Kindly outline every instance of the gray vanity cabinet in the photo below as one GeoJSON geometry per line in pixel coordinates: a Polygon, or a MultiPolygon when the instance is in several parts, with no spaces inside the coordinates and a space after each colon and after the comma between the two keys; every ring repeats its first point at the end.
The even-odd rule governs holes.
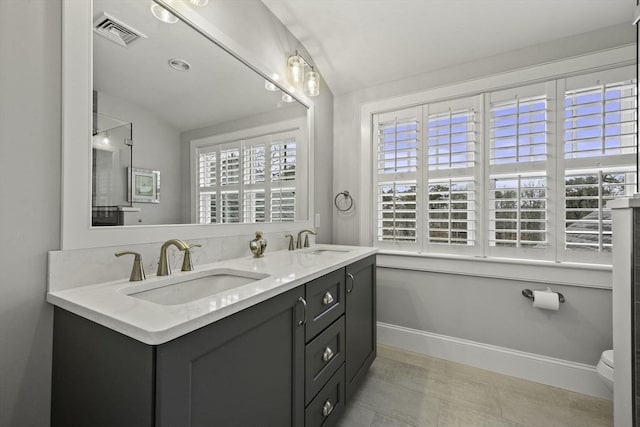
{"type": "Polygon", "coordinates": [[[358,261],[346,267],[346,385],[346,401],[348,402],[364,378],[376,355],[376,257],[374,255],[358,261]]]}
{"type": "Polygon", "coordinates": [[[295,289],[160,346],[156,353],[156,410],[158,427],[184,426],[187,419],[192,427],[231,426],[303,426],[304,366],[304,326],[299,324],[303,317],[303,309],[298,299],[305,295],[302,287],[295,289]]]}
{"type": "Polygon", "coordinates": [[[55,307],[54,324],[52,407],[51,426],[56,427],[200,427],[256,427],[328,427],[336,424],[348,400],[364,377],[375,356],[375,256],[336,270],[293,289],[161,345],[148,345],[60,308],[55,307]]]}
{"type": "Polygon", "coordinates": [[[59,308],[55,309],[54,328],[52,427],[190,427],[302,426],[304,422],[304,362],[305,340],[303,320],[304,310],[299,298],[304,297],[304,287],[301,286],[159,346],[150,346],[59,308]]]}

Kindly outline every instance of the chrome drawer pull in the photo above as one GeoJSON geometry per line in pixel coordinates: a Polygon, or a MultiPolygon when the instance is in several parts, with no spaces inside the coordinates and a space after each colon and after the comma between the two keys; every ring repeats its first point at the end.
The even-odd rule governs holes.
{"type": "Polygon", "coordinates": [[[324,417],[328,417],[332,412],[334,408],[333,404],[328,400],[324,403],[322,411],[324,417]]]}
{"type": "Polygon", "coordinates": [[[334,299],[331,293],[330,292],[326,292],[323,297],[322,302],[323,305],[326,306],[332,304],[334,301],[334,299]]]}
{"type": "Polygon", "coordinates": [[[347,273],[347,276],[350,280],[352,284],[351,289],[347,288],[347,293],[351,293],[353,291],[355,284],[355,278],[353,274],[349,273],[347,273]]]}
{"type": "Polygon", "coordinates": [[[303,313],[304,315],[303,320],[299,321],[298,322],[298,326],[302,326],[306,324],[307,320],[307,304],[306,300],[302,297],[298,297],[298,302],[302,303],[303,307],[303,313]]]}
{"type": "Polygon", "coordinates": [[[330,347],[326,347],[323,353],[323,355],[322,357],[324,362],[328,362],[330,360],[334,357],[334,353],[330,347]]]}

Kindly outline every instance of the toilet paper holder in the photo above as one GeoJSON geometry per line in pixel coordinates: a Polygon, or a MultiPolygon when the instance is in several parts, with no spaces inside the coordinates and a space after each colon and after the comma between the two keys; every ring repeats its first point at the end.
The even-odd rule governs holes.
{"type": "MultiPolygon", "coordinates": [[[[525,289],[523,290],[522,291],[522,295],[527,298],[533,302],[535,298],[534,297],[533,291],[530,289],[525,289]]],[[[565,302],[565,298],[562,294],[558,292],[559,300],[560,304],[565,302]]],[[[547,291],[551,291],[550,288],[546,288],[547,291]]]]}

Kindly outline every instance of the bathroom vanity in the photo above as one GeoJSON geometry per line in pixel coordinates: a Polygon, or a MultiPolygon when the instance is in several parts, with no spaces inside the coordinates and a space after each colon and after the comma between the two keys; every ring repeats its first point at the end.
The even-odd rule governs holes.
{"type": "Polygon", "coordinates": [[[261,259],[243,258],[202,266],[191,273],[174,273],[174,283],[165,278],[152,278],[138,284],[121,281],[49,293],[48,300],[56,305],[54,329],[52,426],[321,426],[334,425],[376,356],[376,294],[375,249],[326,245],[303,250],[268,253],[261,259]],[[256,280],[195,300],[173,304],[170,296],[152,303],[145,294],[163,288],[189,285],[190,281],[222,268],[227,272],[245,271],[256,280]]]}

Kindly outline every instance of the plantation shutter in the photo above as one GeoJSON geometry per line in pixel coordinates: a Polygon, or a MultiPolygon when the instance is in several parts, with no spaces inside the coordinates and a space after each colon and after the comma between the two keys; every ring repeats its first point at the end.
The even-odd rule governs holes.
{"type": "Polygon", "coordinates": [[[267,221],[267,214],[268,206],[265,197],[266,175],[268,166],[266,152],[268,145],[268,137],[257,137],[243,141],[242,171],[243,179],[242,189],[243,197],[243,222],[263,222],[267,221]]]}
{"type": "Polygon", "coordinates": [[[423,213],[425,224],[425,243],[427,247],[433,245],[438,247],[429,248],[430,251],[463,253],[479,253],[477,246],[479,211],[477,191],[480,176],[480,157],[478,140],[481,127],[481,117],[480,113],[482,97],[478,96],[428,105],[425,109],[424,122],[426,126],[425,160],[427,165],[423,168],[425,187],[425,209],[423,213]]]}
{"type": "Polygon", "coordinates": [[[199,200],[197,218],[200,224],[214,223],[218,222],[217,215],[217,199],[216,188],[218,180],[217,175],[217,154],[214,147],[205,147],[198,150],[198,186],[199,200]]]}
{"type": "Polygon", "coordinates": [[[564,247],[566,260],[610,263],[610,254],[612,246],[612,235],[611,212],[607,205],[608,200],[634,195],[636,182],[636,150],[637,142],[636,85],[634,67],[624,68],[569,78],[562,82],[564,105],[564,181],[564,247]]]}
{"type": "Polygon", "coordinates": [[[271,142],[270,149],[270,190],[269,194],[270,210],[270,217],[272,222],[282,222],[295,221],[296,217],[297,183],[297,169],[297,142],[295,136],[290,134],[283,134],[281,135],[274,135],[271,142]]]}
{"type": "Polygon", "coordinates": [[[300,180],[307,183],[307,173],[304,167],[299,171],[300,164],[308,164],[308,154],[305,145],[298,142],[305,137],[306,122],[302,120],[292,120],[249,130],[256,136],[235,140],[224,140],[219,137],[206,138],[195,143],[191,156],[195,171],[194,182],[196,207],[194,217],[199,223],[231,223],[246,222],[295,221],[298,217],[307,219],[306,201],[308,197],[308,191],[299,191],[300,180]]]}
{"type": "Polygon", "coordinates": [[[374,115],[375,134],[375,143],[377,148],[376,165],[376,186],[377,198],[376,209],[377,223],[375,232],[377,244],[394,248],[413,247],[420,243],[418,235],[418,216],[417,205],[419,197],[418,192],[418,157],[420,141],[420,120],[422,116],[421,107],[396,112],[374,115]]]}
{"type": "Polygon", "coordinates": [[[553,95],[555,89],[550,82],[490,93],[487,102],[489,114],[488,126],[489,154],[488,213],[489,217],[488,238],[489,254],[495,255],[539,259],[552,259],[555,255],[553,251],[551,203],[553,197],[549,183],[548,175],[553,155],[552,144],[554,108],[549,98],[553,95]]]}

